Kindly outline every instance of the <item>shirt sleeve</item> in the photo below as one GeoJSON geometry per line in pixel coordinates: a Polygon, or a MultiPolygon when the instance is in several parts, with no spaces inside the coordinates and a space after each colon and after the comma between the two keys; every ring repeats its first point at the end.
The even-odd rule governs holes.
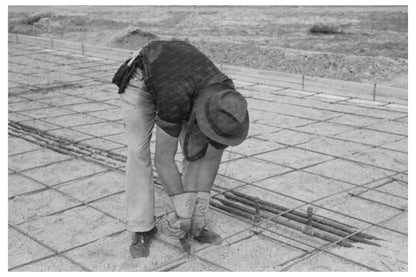
{"type": "Polygon", "coordinates": [[[179,137],[180,131],[181,133],[182,126],[181,124],[173,123],[167,121],[162,119],[158,114],[156,117],[156,125],[163,129],[165,132],[171,136],[175,137],[179,137]]]}

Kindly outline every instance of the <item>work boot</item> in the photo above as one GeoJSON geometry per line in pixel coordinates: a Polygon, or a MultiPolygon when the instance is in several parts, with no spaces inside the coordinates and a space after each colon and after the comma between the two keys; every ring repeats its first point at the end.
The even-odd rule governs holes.
{"type": "Polygon", "coordinates": [[[138,258],[145,257],[149,256],[150,252],[149,248],[151,239],[154,238],[155,235],[157,231],[157,227],[155,227],[149,231],[145,232],[137,232],[133,233],[132,242],[130,246],[130,253],[132,258],[138,258]]]}
{"type": "Polygon", "coordinates": [[[210,230],[204,228],[199,234],[199,235],[193,237],[193,239],[200,243],[219,244],[222,242],[222,237],[218,234],[210,230]]]}
{"type": "Polygon", "coordinates": [[[198,192],[197,199],[194,209],[192,220],[192,233],[195,240],[201,243],[212,243],[219,244],[222,240],[221,236],[210,230],[206,229],[206,217],[209,210],[209,205],[211,196],[209,192],[198,192]]]}

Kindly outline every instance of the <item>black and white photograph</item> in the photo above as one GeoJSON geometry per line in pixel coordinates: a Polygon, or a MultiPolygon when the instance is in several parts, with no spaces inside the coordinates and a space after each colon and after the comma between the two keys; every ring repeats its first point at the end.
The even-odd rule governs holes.
{"type": "Polygon", "coordinates": [[[389,4],[342,5],[261,3],[243,4],[233,3],[131,4],[40,5],[34,1],[27,5],[7,4],[7,102],[8,196],[8,272],[409,272],[408,241],[408,5],[393,1],[389,4]]]}

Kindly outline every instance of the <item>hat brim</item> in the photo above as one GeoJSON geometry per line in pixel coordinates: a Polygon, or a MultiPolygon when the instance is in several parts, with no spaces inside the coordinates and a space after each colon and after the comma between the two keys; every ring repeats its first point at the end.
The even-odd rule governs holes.
{"type": "Polygon", "coordinates": [[[193,111],[197,120],[199,127],[204,134],[209,138],[221,144],[232,146],[236,146],[242,143],[246,138],[248,133],[249,125],[249,116],[247,112],[243,123],[240,128],[237,132],[230,136],[222,136],[216,133],[211,127],[206,115],[206,104],[209,100],[211,96],[215,94],[217,90],[209,90],[204,91],[199,95],[194,103],[193,111]]]}

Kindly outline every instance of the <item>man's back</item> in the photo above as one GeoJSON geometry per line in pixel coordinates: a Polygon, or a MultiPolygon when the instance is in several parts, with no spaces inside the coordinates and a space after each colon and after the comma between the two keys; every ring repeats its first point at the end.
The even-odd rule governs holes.
{"type": "Polygon", "coordinates": [[[212,61],[204,54],[192,45],[184,41],[154,41],[146,45],[142,50],[142,54],[144,58],[144,65],[148,64],[149,76],[144,76],[151,84],[154,88],[153,93],[162,93],[168,87],[170,91],[174,85],[184,85],[188,94],[200,91],[207,81],[216,75],[221,73],[212,61]],[[193,87],[193,91],[188,88],[191,84],[193,87]]]}
{"type": "Polygon", "coordinates": [[[157,112],[157,124],[169,132],[167,125],[172,124],[177,125],[175,135],[177,135],[181,125],[188,120],[192,107],[192,103],[202,89],[211,84],[227,81],[227,85],[233,87],[232,81],[218,69],[212,61],[195,47],[184,41],[173,41],[154,41],[143,47],[141,52],[144,70],[144,80],[147,87],[155,100],[157,112]]]}

